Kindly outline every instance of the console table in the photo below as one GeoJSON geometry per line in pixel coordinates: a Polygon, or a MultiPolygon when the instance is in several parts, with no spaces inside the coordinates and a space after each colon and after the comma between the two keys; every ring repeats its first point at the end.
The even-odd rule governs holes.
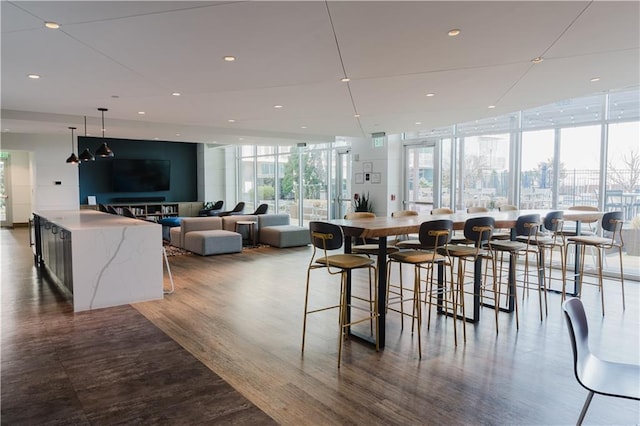
{"type": "Polygon", "coordinates": [[[89,210],[72,211],[43,211],[34,213],[35,243],[35,265],[45,268],[53,279],[72,299],[75,312],[163,298],[162,240],[161,225],[150,222],[89,210]]]}

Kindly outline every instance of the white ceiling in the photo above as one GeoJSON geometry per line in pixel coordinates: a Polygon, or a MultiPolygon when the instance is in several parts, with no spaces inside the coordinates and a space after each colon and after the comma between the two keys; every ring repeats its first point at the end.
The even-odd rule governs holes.
{"type": "Polygon", "coordinates": [[[439,2],[361,1],[212,2],[2,1],[1,99],[3,132],[69,133],[67,127],[74,125],[83,133],[83,116],[87,116],[89,134],[100,134],[100,107],[105,107],[106,137],[229,143],[267,143],[285,138],[295,141],[330,141],[335,136],[361,136],[383,131],[388,134],[433,128],[495,115],[593,93],[640,85],[640,1],[439,2]],[[62,24],[58,31],[44,28],[44,20],[62,24]],[[463,31],[457,38],[446,35],[454,27],[463,31]],[[225,54],[237,56],[236,62],[224,62],[225,54]],[[38,81],[26,78],[31,72],[42,76],[38,81]],[[531,59],[543,55],[543,63],[533,64],[531,59]],[[345,74],[352,79],[348,84],[339,81],[345,74]]]}

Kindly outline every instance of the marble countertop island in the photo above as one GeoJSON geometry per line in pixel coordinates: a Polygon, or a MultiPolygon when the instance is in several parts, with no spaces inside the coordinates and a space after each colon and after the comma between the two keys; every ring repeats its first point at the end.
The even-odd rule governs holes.
{"type": "Polygon", "coordinates": [[[161,226],[155,223],[91,210],[79,210],[77,211],[39,211],[34,213],[42,224],[41,229],[43,234],[59,227],[69,232],[71,243],[71,256],[66,256],[65,262],[70,262],[74,311],[81,311],[163,298],[162,234],[161,226]]]}

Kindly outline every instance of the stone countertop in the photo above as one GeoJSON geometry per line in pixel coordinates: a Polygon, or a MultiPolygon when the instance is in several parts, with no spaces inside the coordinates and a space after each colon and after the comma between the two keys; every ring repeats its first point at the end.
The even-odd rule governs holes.
{"type": "Polygon", "coordinates": [[[160,226],[157,223],[110,214],[92,210],[52,210],[48,211],[36,211],[35,214],[69,231],[78,231],[87,229],[108,228],[155,226],[160,226]]]}

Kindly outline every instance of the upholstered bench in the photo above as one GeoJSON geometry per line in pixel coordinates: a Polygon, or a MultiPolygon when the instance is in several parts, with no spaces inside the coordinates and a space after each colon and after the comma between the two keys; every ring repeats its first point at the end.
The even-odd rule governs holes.
{"type": "Polygon", "coordinates": [[[185,234],[184,239],[184,249],[203,256],[228,253],[236,253],[242,251],[242,237],[239,233],[222,230],[207,230],[203,231],[191,231],[185,234]]]}
{"type": "Polygon", "coordinates": [[[290,216],[287,214],[268,214],[268,215],[258,215],[259,231],[259,239],[260,243],[281,248],[302,246],[310,244],[310,236],[308,228],[292,225],[290,225],[290,216]]]}

